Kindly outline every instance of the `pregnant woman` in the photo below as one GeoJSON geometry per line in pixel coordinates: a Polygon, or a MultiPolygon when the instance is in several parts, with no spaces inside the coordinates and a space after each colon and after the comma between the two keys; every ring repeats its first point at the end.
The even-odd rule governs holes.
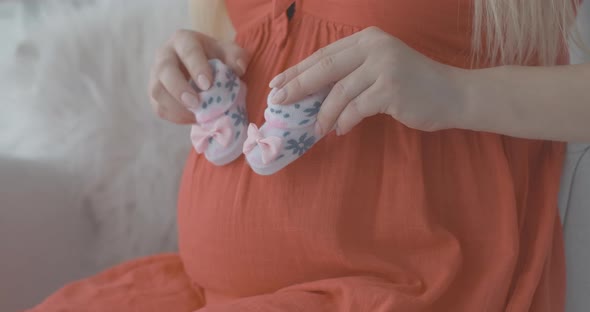
{"type": "Polygon", "coordinates": [[[261,126],[267,104],[288,105],[328,87],[330,91],[317,114],[314,130],[319,140],[293,162],[270,176],[255,174],[243,156],[224,166],[215,166],[202,154],[192,151],[187,159],[178,198],[179,255],[159,255],[126,263],[63,288],[30,311],[198,311],[208,312],[281,311],[347,312],[360,311],[476,311],[555,312],[564,310],[565,277],[563,239],[556,205],[565,141],[590,141],[589,65],[568,65],[567,38],[579,3],[567,0],[520,1],[510,0],[239,0],[193,1],[198,22],[210,20],[221,27],[207,28],[210,32],[178,31],[161,50],[153,68],[150,89],[154,107],[161,117],[175,123],[196,123],[190,108],[201,106],[201,93],[213,88],[215,73],[208,60],[219,59],[235,72],[247,86],[246,108],[250,122],[261,126]],[[234,41],[222,41],[212,36],[228,26],[228,16],[235,31],[234,41]]]}

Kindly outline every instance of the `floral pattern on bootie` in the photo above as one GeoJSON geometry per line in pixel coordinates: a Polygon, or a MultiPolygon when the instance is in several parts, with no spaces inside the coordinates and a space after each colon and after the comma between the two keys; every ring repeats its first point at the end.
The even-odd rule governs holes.
{"type": "Polygon", "coordinates": [[[248,125],[248,137],[245,141],[243,151],[249,164],[254,171],[261,175],[270,175],[275,173],[299,158],[311,148],[320,138],[315,133],[315,126],[320,108],[331,89],[325,88],[315,94],[311,95],[296,103],[288,105],[281,105],[271,104],[270,100],[276,91],[275,89],[271,90],[267,100],[267,107],[264,114],[265,122],[260,128],[253,124],[248,125]]]}
{"type": "Polygon", "coordinates": [[[201,103],[197,108],[191,110],[195,115],[197,123],[192,126],[191,133],[191,141],[196,152],[203,155],[212,163],[218,166],[225,165],[235,160],[241,155],[244,141],[246,140],[248,120],[245,103],[247,90],[245,84],[237,77],[233,71],[218,59],[211,59],[209,63],[213,71],[213,82],[211,88],[202,92],[191,79],[190,85],[198,92],[201,103]]]}

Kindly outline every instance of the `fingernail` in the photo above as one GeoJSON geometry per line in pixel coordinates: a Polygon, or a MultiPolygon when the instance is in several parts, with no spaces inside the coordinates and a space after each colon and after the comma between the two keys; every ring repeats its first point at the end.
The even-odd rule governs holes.
{"type": "Polygon", "coordinates": [[[342,134],[339,128],[336,128],[335,131],[337,136],[341,136],[342,134]]]}
{"type": "Polygon", "coordinates": [[[236,63],[237,66],[240,70],[240,75],[245,74],[247,67],[246,63],[241,59],[238,59],[236,63]]]}
{"type": "Polygon", "coordinates": [[[181,95],[181,99],[184,105],[189,108],[194,109],[198,108],[200,104],[198,97],[189,92],[185,92],[181,95]]]}
{"type": "Polygon", "coordinates": [[[197,85],[201,91],[204,91],[209,89],[211,85],[210,81],[209,80],[205,75],[201,74],[197,76],[197,85]]]}
{"type": "Polygon", "coordinates": [[[285,79],[285,75],[282,73],[273,78],[269,84],[270,89],[271,88],[273,88],[277,87],[283,83],[285,79]]]}
{"type": "Polygon", "coordinates": [[[321,137],[323,135],[323,131],[322,128],[318,122],[316,122],[314,129],[316,136],[321,137]]]}
{"type": "Polygon", "coordinates": [[[286,91],[282,89],[280,89],[276,91],[276,93],[272,96],[271,100],[272,104],[280,104],[286,99],[287,95],[286,91]]]}

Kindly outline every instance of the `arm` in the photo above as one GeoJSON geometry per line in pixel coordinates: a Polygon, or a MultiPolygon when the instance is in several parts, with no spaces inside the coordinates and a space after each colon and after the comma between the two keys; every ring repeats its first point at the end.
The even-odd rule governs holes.
{"type": "Polygon", "coordinates": [[[458,128],[497,133],[524,138],[566,141],[590,141],[590,64],[547,67],[530,67],[508,66],[476,70],[467,70],[448,66],[428,58],[391,35],[377,28],[371,27],[324,47],[306,59],[278,75],[271,81],[270,86],[278,89],[271,100],[275,104],[289,104],[317,91],[332,82],[336,82],[322,106],[318,115],[318,137],[336,127],[336,134],[345,134],[365,118],[381,113],[387,114],[410,128],[426,131],[434,131],[451,128],[458,128]]]}
{"type": "Polygon", "coordinates": [[[459,85],[464,85],[464,113],[459,123],[461,128],[498,133],[518,137],[534,139],[544,139],[562,141],[590,142],[590,64],[546,67],[533,67],[507,66],[469,71],[461,70],[457,77],[459,85]]]}

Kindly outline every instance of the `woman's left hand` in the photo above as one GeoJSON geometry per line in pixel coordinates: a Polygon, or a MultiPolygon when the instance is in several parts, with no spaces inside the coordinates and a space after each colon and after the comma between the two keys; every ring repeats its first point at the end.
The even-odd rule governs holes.
{"type": "Polygon", "coordinates": [[[290,104],[330,84],[335,83],[319,112],[316,130],[318,135],[326,134],[326,130],[336,129],[338,136],[347,133],[364,118],[381,113],[387,114],[409,127],[426,131],[430,131],[457,127],[463,112],[463,92],[456,78],[462,75],[463,70],[439,63],[424,56],[406,45],[402,41],[375,27],[371,27],[326,46],[298,64],[278,75],[271,81],[270,87],[279,89],[270,101],[276,104],[290,104]]]}

